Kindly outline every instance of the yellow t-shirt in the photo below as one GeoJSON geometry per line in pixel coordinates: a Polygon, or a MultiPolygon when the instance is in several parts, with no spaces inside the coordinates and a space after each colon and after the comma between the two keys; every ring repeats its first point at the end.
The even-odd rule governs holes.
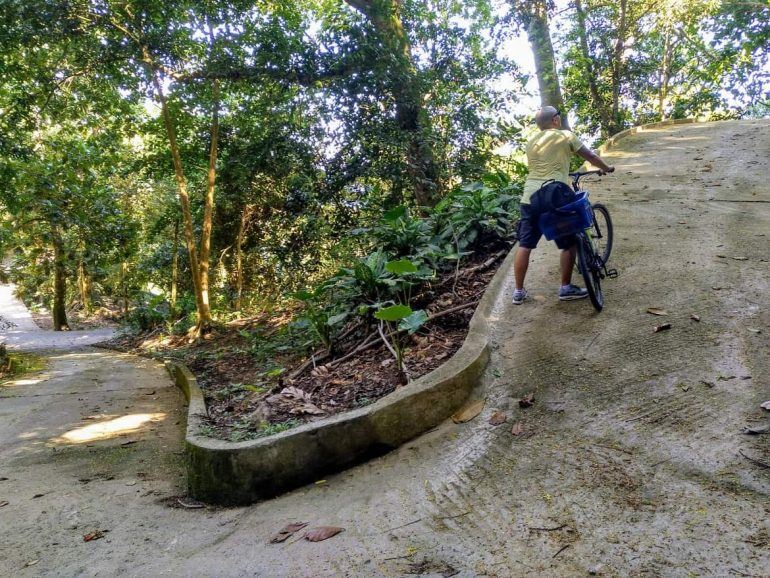
{"type": "Polygon", "coordinates": [[[524,187],[521,202],[528,203],[532,194],[540,188],[544,182],[553,179],[570,185],[569,170],[572,155],[584,145],[577,136],[568,130],[556,129],[546,129],[535,135],[526,145],[529,172],[524,187]]]}

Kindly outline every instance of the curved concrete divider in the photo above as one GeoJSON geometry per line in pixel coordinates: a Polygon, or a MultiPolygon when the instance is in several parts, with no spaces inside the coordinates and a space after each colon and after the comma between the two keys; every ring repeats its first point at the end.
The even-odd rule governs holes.
{"type": "Polygon", "coordinates": [[[614,135],[602,144],[599,149],[600,152],[608,150],[614,144],[618,141],[630,135],[647,130],[674,125],[687,124],[698,122],[698,119],[689,118],[687,119],[674,119],[656,122],[629,128],[614,135]]]}
{"type": "Polygon", "coordinates": [[[431,372],[368,406],[314,422],[262,439],[240,442],[217,440],[199,435],[200,428],[207,414],[204,400],[195,378],[186,367],[167,361],[169,372],[189,400],[186,446],[189,493],[196,499],[226,505],[246,504],[276,495],[390,450],[438,425],[458,409],[478,383],[489,358],[489,318],[511,272],[514,257],[512,251],[501,265],[482,298],[470,322],[468,334],[461,348],[445,363],[431,372]]]}

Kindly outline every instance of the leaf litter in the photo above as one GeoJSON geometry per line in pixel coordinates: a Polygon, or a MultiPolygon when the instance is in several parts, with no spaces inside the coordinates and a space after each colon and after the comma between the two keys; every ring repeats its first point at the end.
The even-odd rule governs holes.
{"type": "Polygon", "coordinates": [[[511,431],[512,435],[516,436],[517,437],[521,436],[525,433],[525,429],[522,423],[520,422],[516,422],[518,423],[514,424],[511,431]]]}
{"type": "Polygon", "coordinates": [[[324,541],[325,540],[335,536],[344,531],[344,528],[331,526],[319,526],[308,531],[304,536],[307,541],[314,542],[324,541]]]}
{"type": "Polygon", "coordinates": [[[295,523],[291,523],[286,525],[277,533],[270,538],[269,542],[274,544],[277,543],[282,543],[295,533],[300,530],[304,528],[308,525],[308,522],[299,522],[295,523]]]}
{"type": "Polygon", "coordinates": [[[668,312],[666,310],[659,308],[651,307],[646,310],[647,313],[658,316],[667,316],[668,312]]]}
{"type": "Polygon", "coordinates": [[[507,421],[507,416],[502,412],[496,411],[498,412],[493,413],[489,420],[489,423],[494,426],[501,425],[507,421]]]}
{"type": "Polygon", "coordinates": [[[468,422],[478,416],[481,412],[487,399],[483,399],[475,400],[469,403],[451,417],[451,418],[456,424],[468,422]]]}

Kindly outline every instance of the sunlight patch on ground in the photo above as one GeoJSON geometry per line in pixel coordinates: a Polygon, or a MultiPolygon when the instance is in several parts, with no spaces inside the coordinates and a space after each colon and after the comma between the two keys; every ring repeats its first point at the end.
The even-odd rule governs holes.
{"type": "Polygon", "coordinates": [[[167,413],[143,413],[139,414],[132,414],[92,424],[79,428],[74,429],[52,440],[57,443],[63,443],[76,444],[93,441],[109,439],[137,431],[149,423],[161,421],[166,418],[167,413]]]}
{"type": "Polygon", "coordinates": [[[0,387],[11,387],[31,385],[35,385],[47,379],[47,377],[41,377],[39,378],[20,379],[12,380],[8,381],[1,384],[0,387]]]}

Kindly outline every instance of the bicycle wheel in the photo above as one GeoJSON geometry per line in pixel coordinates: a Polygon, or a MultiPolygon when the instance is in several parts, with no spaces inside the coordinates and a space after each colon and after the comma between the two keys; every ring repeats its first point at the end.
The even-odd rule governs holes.
{"type": "Polygon", "coordinates": [[[603,294],[601,287],[600,266],[597,262],[598,256],[595,254],[590,241],[584,233],[578,234],[577,254],[579,268],[585,283],[589,298],[597,311],[601,311],[604,303],[603,294]]]}
{"type": "Polygon", "coordinates": [[[597,203],[592,205],[592,209],[594,218],[594,225],[590,228],[589,233],[596,253],[601,259],[603,264],[607,264],[613,245],[613,226],[608,209],[603,204],[597,203]]]}

